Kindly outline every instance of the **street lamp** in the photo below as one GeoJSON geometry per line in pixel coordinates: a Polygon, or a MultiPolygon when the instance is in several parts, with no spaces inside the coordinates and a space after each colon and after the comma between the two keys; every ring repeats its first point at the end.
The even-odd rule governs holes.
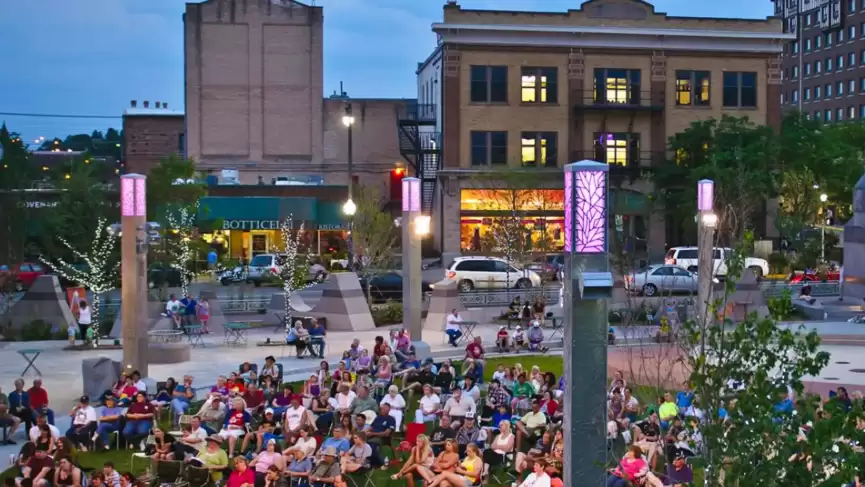
{"type": "Polygon", "coordinates": [[[421,239],[430,231],[430,217],[421,214],[421,179],[408,177],[402,179],[402,215],[401,219],[402,239],[402,281],[403,323],[411,335],[416,357],[421,360],[431,356],[430,346],[421,340],[423,328],[421,315],[422,301],[422,292],[421,239]]]}
{"type": "Polygon", "coordinates": [[[353,217],[356,212],[357,207],[353,201],[353,127],[355,119],[352,113],[352,104],[347,102],[344,109],[344,113],[342,117],[342,123],[347,128],[348,142],[347,158],[348,180],[348,198],[343,206],[343,210],[349,219],[348,256],[349,269],[353,269],[354,265],[353,246],[353,240],[352,236],[353,226],[353,217]]]}
{"type": "Polygon", "coordinates": [[[565,207],[564,240],[564,289],[563,293],[564,315],[564,375],[567,386],[564,409],[565,453],[565,485],[601,486],[605,475],[603,466],[607,464],[607,444],[605,428],[607,413],[606,376],[607,372],[608,306],[613,287],[609,258],[609,219],[608,206],[609,190],[608,165],[592,161],[581,161],[564,167],[564,203],[565,207]]]}
{"type": "Polygon", "coordinates": [[[356,213],[357,207],[352,199],[348,199],[343,205],[342,209],[345,214],[350,217],[354,216],[356,213]]]}
{"type": "MultiPolygon", "coordinates": [[[[825,229],[827,222],[824,217],[821,227],[821,262],[825,263],[825,229]]],[[[828,199],[828,194],[822,193],[819,197],[821,204],[822,202],[821,214],[825,215],[825,204],[828,199]]]]}
{"type": "Polygon", "coordinates": [[[714,211],[714,184],[712,180],[704,179],[697,182],[698,236],[698,264],[697,268],[698,294],[698,321],[702,327],[708,327],[710,305],[712,290],[712,282],[714,271],[713,248],[714,230],[717,225],[718,218],[714,211]]]}

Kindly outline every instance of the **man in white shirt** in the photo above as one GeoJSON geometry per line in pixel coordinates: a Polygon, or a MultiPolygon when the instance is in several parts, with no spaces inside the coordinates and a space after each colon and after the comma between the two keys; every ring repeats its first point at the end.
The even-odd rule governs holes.
{"type": "Polygon", "coordinates": [[[165,311],[166,309],[166,316],[171,317],[175,325],[178,329],[181,325],[181,319],[180,310],[184,308],[181,303],[177,299],[175,294],[171,294],[166,304],[165,311]]]}
{"type": "Polygon", "coordinates": [[[64,435],[71,440],[74,445],[80,449],[82,444],[89,444],[89,438],[92,437],[98,425],[98,416],[96,411],[90,404],[89,396],[84,395],[80,399],[79,404],[73,408],[70,414],[72,418],[72,424],[70,428],[64,435]]]}
{"type": "Polygon", "coordinates": [[[456,348],[458,346],[457,341],[463,334],[460,328],[460,324],[463,320],[459,314],[457,309],[453,309],[452,314],[447,317],[445,334],[448,334],[449,344],[456,348]]]}
{"type": "Polygon", "coordinates": [[[433,422],[437,419],[437,413],[441,408],[441,402],[438,395],[434,394],[432,386],[426,383],[423,387],[423,391],[424,395],[419,399],[419,406],[415,414],[416,423],[433,422]]]}
{"type": "Polygon", "coordinates": [[[545,471],[547,464],[545,460],[541,459],[533,463],[532,473],[527,477],[525,481],[518,485],[520,487],[551,487],[551,479],[545,471]]]}
{"type": "Polygon", "coordinates": [[[455,387],[452,391],[452,395],[445,404],[443,411],[450,416],[451,422],[454,428],[458,428],[463,421],[467,413],[476,413],[476,404],[470,396],[464,395],[459,387],[455,387]]]}
{"type": "Polygon", "coordinates": [[[58,428],[53,425],[50,425],[47,420],[47,416],[41,414],[36,417],[36,424],[33,425],[28,432],[29,437],[31,442],[36,442],[40,435],[40,430],[39,425],[43,424],[48,426],[50,430],[52,440],[55,440],[61,436],[58,428]]]}
{"type": "Polygon", "coordinates": [[[292,398],[290,406],[284,412],[282,421],[284,426],[284,435],[286,444],[293,444],[295,440],[299,435],[299,431],[306,423],[307,412],[306,408],[301,405],[299,397],[296,395],[292,398]]]}
{"type": "Polygon", "coordinates": [[[147,393],[147,387],[146,383],[142,380],[141,375],[138,371],[134,371],[131,377],[134,385],[139,392],[147,393]]]}
{"type": "Polygon", "coordinates": [[[183,433],[183,436],[174,443],[173,451],[175,460],[184,461],[186,454],[194,455],[204,447],[208,435],[206,430],[201,427],[201,419],[194,415],[191,419],[190,430],[183,433]]]}

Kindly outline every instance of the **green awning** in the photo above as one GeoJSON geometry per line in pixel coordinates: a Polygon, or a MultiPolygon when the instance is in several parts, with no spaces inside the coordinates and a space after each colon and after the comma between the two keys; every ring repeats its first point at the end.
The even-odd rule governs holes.
{"type": "Polygon", "coordinates": [[[648,199],[644,194],[635,191],[623,190],[611,190],[611,212],[617,214],[642,214],[648,212],[650,207],[648,199]]]}
{"type": "Polygon", "coordinates": [[[342,204],[338,202],[319,201],[318,204],[318,228],[321,230],[343,230],[348,229],[348,223],[344,214],[342,211],[342,204]]]}
{"type": "Polygon", "coordinates": [[[332,202],[319,202],[316,198],[306,197],[225,197],[202,197],[199,206],[199,221],[221,221],[223,230],[277,230],[285,218],[292,216],[295,228],[303,222],[306,228],[328,230],[348,228],[343,220],[339,204],[332,202]]]}

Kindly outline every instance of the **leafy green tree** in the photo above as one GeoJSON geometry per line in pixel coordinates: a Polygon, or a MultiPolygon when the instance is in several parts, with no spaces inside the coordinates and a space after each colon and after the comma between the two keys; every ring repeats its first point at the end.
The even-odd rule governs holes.
{"type": "Polygon", "coordinates": [[[147,186],[147,201],[149,214],[158,215],[166,208],[196,204],[202,196],[206,195],[206,186],[199,182],[200,178],[193,160],[171,155],[160,160],[158,164],[152,168],[148,175],[147,186]],[[193,183],[187,182],[193,179],[193,183]],[[177,183],[183,181],[182,185],[177,183]]]}
{"type": "Polygon", "coordinates": [[[698,180],[711,178],[715,183],[715,208],[719,215],[719,235],[726,236],[732,242],[739,241],[761,211],[766,198],[776,195],[777,181],[775,176],[778,158],[778,139],[769,127],[755,125],[749,118],[725,116],[719,120],[713,119],[694,122],[684,132],[671,136],[669,143],[673,159],[662,164],[654,171],[654,181],[659,194],[659,201],[685,234],[696,235],[693,218],[696,213],[696,188],[698,180]]]}
{"type": "Polygon", "coordinates": [[[857,403],[849,413],[842,402],[833,399],[822,405],[819,396],[804,394],[803,380],[816,375],[829,363],[829,354],[820,349],[820,337],[815,331],[795,330],[779,327],[772,318],[759,318],[753,313],[740,323],[714,318],[716,311],[726,309],[726,301],[735,291],[735,283],[741,276],[747,247],[753,240],[749,233],[728,264],[730,271],[725,296],[715,301],[708,319],[687,322],[682,326],[680,342],[687,352],[683,355],[691,370],[689,381],[695,394],[695,406],[703,413],[702,421],[690,424],[691,438],[702,437],[700,464],[705,467],[706,485],[785,487],[840,486],[852,481],[859,468],[859,459],[850,440],[861,441],[863,436],[856,422],[863,417],[861,405],[857,403]]]}
{"type": "MultiPolygon", "coordinates": [[[[368,282],[385,269],[389,267],[393,258],[394,246],[396,242],[394,221],[389,214],[382,211],[382,198],[376,188],[361,186],[354,189],[353,198],[357,208],[355,214],[352,218],[352,229],[351,236],[352,246],[355,257],[361,264],[360,275],[368,282]]],[[[372,304],[372,298],[367,285],[369,303],[372,304]]]]}
{"type": "Polygon", "coordinates": [[[28,216],[23,204],[25,200],[25,194],[20,190],[28,188],[35,176],[35,172],[29,163],[29,155],[24,144],[19,135],[9,131],[4,123],[0,127],[0,147],[2,147],[2,158],[0,158],[0,228],[4,237],[0,240],[0,262],[11,263],[22,260],[24,256],[26,243],[26,230],[28,216]]]}

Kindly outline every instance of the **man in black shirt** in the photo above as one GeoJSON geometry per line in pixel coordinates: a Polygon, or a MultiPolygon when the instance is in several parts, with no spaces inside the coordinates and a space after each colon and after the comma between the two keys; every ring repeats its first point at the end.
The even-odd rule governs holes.
{"type": "Polygon", "coordinates": [[[654,470],[656,468],[657,458],[657,452],[661,435],[661,430],[657,412],[653,410],[646,420],[637,424],[633,431],[635,440],[634,444],[640,447],[643,453],[647,455],[648,461],[654,470]]]}
{"type": "Polygon", "coordinates": [[[450,424],[450,419],[448,415],[443,415],[440,421],[438,428],[435,429],[430,438],[430,444],[436,456],[443,450],[445,441],[449,439],[455,439],[456,435],[456,430],[453,429],[450,424]]]}
{"type": "Polygon", "coordinates": [[[256,452],[261,452],[264,444],[264,438],[265,434],[278,434],[277,429],[277,422],[274,418],[274,410],[271,408],[267,408],[264,415],[257,423],[251,432],[246,434],[243,440],[241,450],[242,453],[247,451],[248,444],[254,437],[256,441],[256,452]]]}
{"type": "Polygon", "coordinates": [[[432,372],[432,362],[425,362],[421,368],[407,372],[405,379],[405,385],[403,391],[408,390],[421,391],[423,385],[428,384],[432,385],[435,380],[435,376],[432,372]]]}
{"type": "Polygon", "coordinates": [[[390,407],[389,403],[381,403],[379,413],[372,422],[367,432],[367,441],[370,445],[373,451],[373,463],[377,465],[382,464],[379,454],[379,446],[384,445],[390,445],[390,438],[392,434],[396,429],[396,423],[394,418],[389,415],[390,407]]]}

